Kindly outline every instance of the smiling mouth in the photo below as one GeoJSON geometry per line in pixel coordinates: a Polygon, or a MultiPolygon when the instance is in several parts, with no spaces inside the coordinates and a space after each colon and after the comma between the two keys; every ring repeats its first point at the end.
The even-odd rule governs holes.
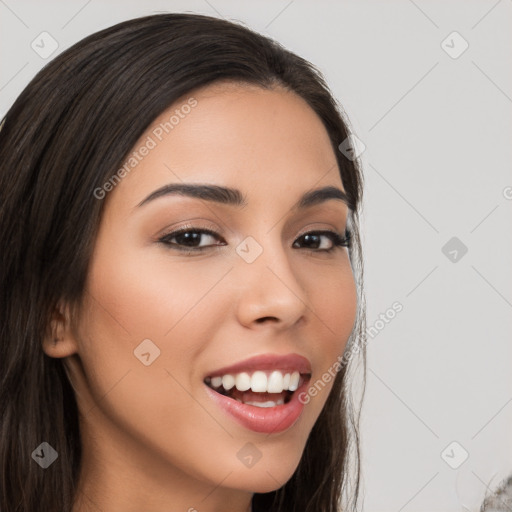
{"type": "Polygon", "coordinates": [[[236,374],[228,374],[213,377],[209,376],[205,378],[204,383],[213,390],[221,395],[244,404],[262,408],[275,407],[288,404],[296,390],[305,382],[310,379],[310,374],[302,374],[297,371],[294,372],[274,370],[275,371],[267,371],[243,372],[236,374]]]}

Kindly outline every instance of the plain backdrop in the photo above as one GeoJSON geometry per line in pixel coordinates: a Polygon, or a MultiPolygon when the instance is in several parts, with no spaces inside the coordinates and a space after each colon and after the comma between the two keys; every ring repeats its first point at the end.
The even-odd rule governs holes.
{"type": "Polygon", "coordinates": [[[512,471],[512,358],[511,337],[512,289],[511,284],[512,164],[512,4],[511,0],[407,1],[236,1],[214,0],[180,1],[123,1],[73,0],[58,2],[0,0],[0,114],[4,114],[35,73],[60,52],[87,35],[126,19],[164,11],[188,11],[238,20],[275,39],[318,66],[350,118],[354,132],[365,148],[360,156],[366,181],[363,221],[368,322],[373,328],[368,347],[368,381],[362,424],[364,510],[374,512],[434,512],[477,511],[486,492],[512,471]],[[52,56],[41,55],[32,48],[46,31],[58,46],[52,56]],[[403,309],[391,319],[389,309],[398,302],[403,309]]]}

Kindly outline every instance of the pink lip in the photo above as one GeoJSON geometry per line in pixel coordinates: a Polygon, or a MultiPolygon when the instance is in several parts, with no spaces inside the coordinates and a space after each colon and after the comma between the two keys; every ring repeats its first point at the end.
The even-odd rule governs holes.
{"type": "Polygon", "coordinates": [[[309,380],[308,378],[293,394],[290,401],[285,404],[268,408],[262,408],[255,406],[244,404],[226,396],[221,395],[209,387],[205,386],[207,392],[217,405],[244,427],[256,432],[271,434],[276,434],[285,431],[294,425],[301,415],[305,405],[299,399],[300,393],[306,390],[309,380]]]}
{"type": "Polygon", "coordinates": [[[234,374],[246,371],[259,370],[273,370],[298,371],[302,374],[311,374],[311,364],[309,360],[302,356],[293,353],[285,355],[267,354],[258,355],[237,363],[212,371],[205,376],[211,377],[220,376],[227,374],[234,374]]]}

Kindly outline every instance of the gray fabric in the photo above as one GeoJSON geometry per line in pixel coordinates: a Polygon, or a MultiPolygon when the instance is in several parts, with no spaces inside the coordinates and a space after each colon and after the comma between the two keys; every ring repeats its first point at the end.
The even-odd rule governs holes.
{"type": "Polygon", "coordinates": [[[482,504],[480,512],[512,512],[512,475],[510,475],[498,488],[494,493],[486,498],[482,504]]]}

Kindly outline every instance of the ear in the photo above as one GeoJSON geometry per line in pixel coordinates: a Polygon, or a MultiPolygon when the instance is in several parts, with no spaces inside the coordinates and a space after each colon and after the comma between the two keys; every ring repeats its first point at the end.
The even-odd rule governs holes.
{"type": "Polygon", "coordinates": [[[76,353],[78,348],[75,336],[72,327],[70,308],[59,303],[53,313],[45,336],[43,342],[43,350],[49,357],[58,358],[64,358],[76,353]]]}

